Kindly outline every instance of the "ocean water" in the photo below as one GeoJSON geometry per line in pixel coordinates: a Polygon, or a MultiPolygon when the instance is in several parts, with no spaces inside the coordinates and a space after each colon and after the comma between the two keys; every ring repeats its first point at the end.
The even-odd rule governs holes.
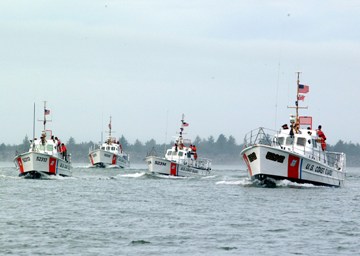
{"type": "Polygon", "coordinates": [[[15,169],[11,164],[2,163],[0,169],[0,255],[357,255],[360,251],[360,168],[349,168],[345,187],[341,188],[318,187],[310,185],[300,185],[284,181],[277,184],[276,188],[265,188],[257,186],[248,179],[244,166],[215,166],[211,176],[203,178],[189,178],[159,177],[146,174],[145,165],[133,166],[130,170],[107,169],[90,169],[85,166],[78,166],[73,169],[73,177],[69,178],[56,177],[45,180],[31,180],[19,178],[15,169]]]}

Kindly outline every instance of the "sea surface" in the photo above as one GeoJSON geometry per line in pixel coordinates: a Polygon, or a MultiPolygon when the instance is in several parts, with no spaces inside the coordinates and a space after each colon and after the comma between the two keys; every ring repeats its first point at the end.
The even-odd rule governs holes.
{"type": "Polygon", "coordinates": [[[75,165],[72,178],[55,177],[50,179],[34,180],[19,178],[15,167],[10,163],[0,163],[0,255],[263,255],[359,255],[360,249],[360,168],[349,168],[345,186],[341,188],[318,187],[307,184],[301,185],[284,181],[277,184],[276,188],[264,188],[253,183],[248,179],[244,166],[214,166],[212,175],[204,178],[181,178],[153,176],[146,174],[146,165],[133,165],[129,170],[87,168],[87,164],[75,165]]]}

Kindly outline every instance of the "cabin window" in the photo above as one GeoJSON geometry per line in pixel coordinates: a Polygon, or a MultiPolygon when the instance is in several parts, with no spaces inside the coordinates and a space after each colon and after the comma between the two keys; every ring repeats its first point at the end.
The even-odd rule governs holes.
{"type": "Polygon", "coordinates": [[[314,139],[312,139],[313,148],[317,148],[317,141],[314,139]]]}
{"type": "Polygon", "coordinates": [[[111,147],[111,150],[115,150],[115,147],[111,147]]]}
{"type": "Polygon", "coordinates": [[[167,155],[171,155],[172,151],[168,151],[167,154],[167,155]]]}
{"type": "Polygon", "coordinates": [[[286,140],[286,145],[292,145],[294,141],[294,138],[290,137],[287,137],[286,140]]]}
{"type": "Polygon", "coordinates": [[[183,152],[181,151],[179,151],[178,153],[178,157],[179,155],[180,157],[183,156],[183,152]]]}
{"type": "Polygon", "coordinates": [[[302,137],[298,137],[297,140],[297,145],[300,146],[305,146],[306,144],[306,139],[302,137]]]}
{"type": "Polygon", "coordinates": [[[47,151],[48,151],[52,152],[53,150],[53,145],[47,145],[46,150],[47,151]]]}
{"type": "Polygon", "coordinates": [[[278,137],[278,144],[280,145],[284,144],[285,138],[283,137],[278,137]]]}
{"type": "Polygon", "coordinates": [[[39,146],[38,144],[38,151],[45,151],[45,149],[44,145],[40,144],[39,146]]]}
{"type": "Polygon", "coordinates": [[[174,151],[173,150],[172,155],[177,155],[177,153],[178,152],[174,151]]]}
{"type": "Polygon", "coordinates": [[[107,145],[106,150],[110,150],[110,147],[108,146],[107,145]]]}
{"type": "Polygon", "coordinates": [[[105,150],[105,147],[101,147],[102,150],[105,150]]]}

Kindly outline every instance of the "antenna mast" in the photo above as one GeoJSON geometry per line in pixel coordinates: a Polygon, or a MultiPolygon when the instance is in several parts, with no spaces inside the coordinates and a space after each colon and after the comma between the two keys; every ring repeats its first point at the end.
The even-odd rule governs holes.
{"type": "Polygon", "coordinates": [[[309,107],[299,107],[299,103],[298,105],[299,99],[299,92],[300,78],[299,80],[300,74],[302,72],[297,71],[299,72],[296,72],[297,76],[297,81],[296,96],[295,107],[288,106],[288,108],[295,108],[296,110],[296,117],[295,121],[297,122],[299,119],[299,109],[306,109],[309,107]]]}
{"type": "Polygon", "coordinates": [[[34,101],[34,105],[33,118],[33,142],[35,138],[35,103],[34,101]]]}
{"type": "Polygon", "coordinates": [[[111,133],[112,125],[111,124],[112,118],[110,115],[109,129],[109,137],[111,140],[111,133]]]}
{"type": "Polygon", "coordinates": [[[296,101],[296,120],[298,120],[299,115],[298,111],[299,113],[298,99],[299,101],[299,86],[300,82],[299,77],[301,72],[296,72],[297,74],[297,86],[296,101]]]}
{"type": "Polygon", "coordinates": [[[46,117],[46,110],[47,112],[46,107],[46,103],[48,102],[44,101],[44,112],[43,110],[44,117],[43,121],[44,129],[43,129],[45,132],[46,128],[46,120],[47,122],[46,117]]]}
{"type": "MultiPolygon", "coordinates": [[[[46,131],[46,124],[48,121],[50,122],[53,120],[48,120],[45,118],[47,117],[45,116],[50,114],[50,110],[47,109],[46,106],[47,101],[44,101],[44,105],[43,118],[44,116],[43,120],[39,120],[37,121],[42,121],[43,123],[43,127],[44,125],[43,131],[46,131]]],[[[34,110],[35,108],[35,102],[34,104],[34,110]]]]}
{"type": "Polygon", "coordinates": [[[181,122],[182,124],[180,130],[180,134],[179,139],[180,139],[179,143],[182,143],[183,141],[183,137],[182,136],[184,128],[183,127],[185,122],[184,119],[185,118],[184,114],[182,114],[182,118],[181,122]]]}

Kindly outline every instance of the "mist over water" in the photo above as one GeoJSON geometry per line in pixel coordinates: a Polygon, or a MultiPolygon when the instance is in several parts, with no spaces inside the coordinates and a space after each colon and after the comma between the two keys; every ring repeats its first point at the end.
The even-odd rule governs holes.
{"type": "Polygon", "coordinates": [[[17,177],[17,170],[10,164],[1,164],[0,171],[0,254],[17,255],[165,255],[346,255],[358,253],[360,249],[358,242],[360,238],[360,180],[360,168],[349,168],[345,188],[331,188],[297,184],[285,181],[278,182],[275,188],[264,188],[249,180],[245,171],[237,166],[223,166],[215,167],[211,176],[198,178],[183,178],[156,176],[147,174],[145,165],[136,165],[128,170],[87,168],[87,164],[76,166],[73,171],[73,177],[68,178],[56,177],[44,180],[30,180],[17,177]]]}

